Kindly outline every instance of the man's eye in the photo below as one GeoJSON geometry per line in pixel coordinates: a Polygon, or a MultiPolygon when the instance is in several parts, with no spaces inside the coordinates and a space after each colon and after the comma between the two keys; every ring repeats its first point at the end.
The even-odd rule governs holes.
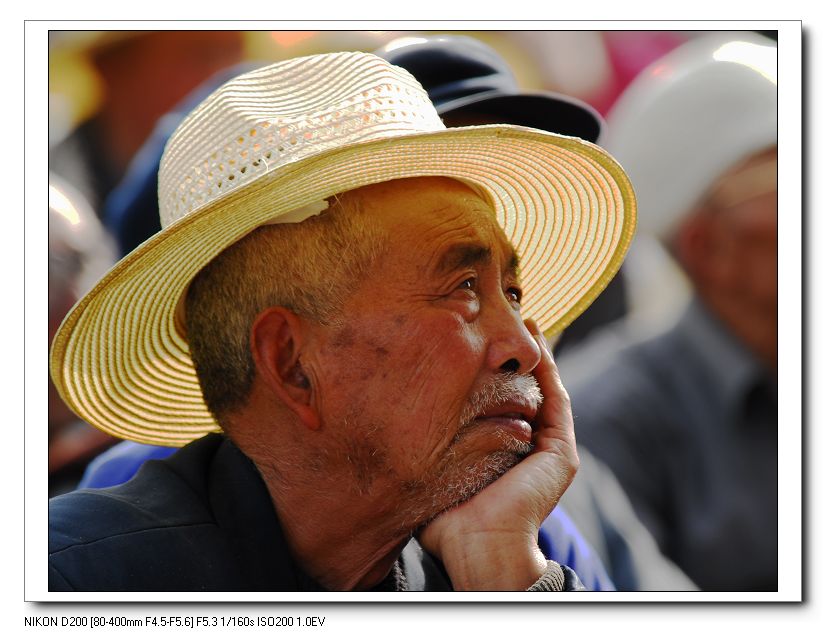
{"type": "Polygon", "coordinates": [[[506,295],[512,302],[517,303],[521,303],[523,294],[521,289],[517,287],[511,287],[506,290],[506,295]]]}
{"type": "Polygon", "coordinates": [[[475,290],[476,286],[476,277],[471,277],[466,279],[459,284],[457,289],[468,290],[475,290]]]}

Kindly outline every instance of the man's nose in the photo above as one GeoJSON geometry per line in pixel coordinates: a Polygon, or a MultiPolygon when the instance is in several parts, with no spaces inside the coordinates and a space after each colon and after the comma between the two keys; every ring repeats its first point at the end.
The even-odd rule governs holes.
{"type": "Polygon", "coordinates": [[[519,312],[506,302],[504,306],[497,306],[496,312],[492,311],[487,320],[487,330],[489,334],[488,353],[488,365],[493,371],[500,372],[529,373],[537,366],[541,358],[541,354],[535,340],[527,329],[519,312]]]}

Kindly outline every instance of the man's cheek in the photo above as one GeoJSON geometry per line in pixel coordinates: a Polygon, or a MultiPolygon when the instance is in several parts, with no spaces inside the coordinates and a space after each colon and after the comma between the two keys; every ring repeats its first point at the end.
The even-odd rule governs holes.
{"type": "Polygon", "coordinates": [[[363,385],[366,393],[371,388],[366,384],[375,385],[377,381],[386,380],[392,371],[388,364],[391,360],[391,342],[381,338],[382,334],[368,324],[354,322],[346,324],[335,331],[328,343],[322,350],[323,359],[329,364],[329,370],[333,373],[333,386],[344,386],[355,381],[363,385]]]}

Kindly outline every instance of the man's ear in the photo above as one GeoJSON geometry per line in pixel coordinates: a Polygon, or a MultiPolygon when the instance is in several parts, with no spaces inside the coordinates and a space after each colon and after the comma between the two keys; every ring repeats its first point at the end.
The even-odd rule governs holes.
{"type": "Polygon", "coordinates": [[[300,357],[304,347],[303,324],[301,318],[286,308],[275,306],[267,309],[260,313],[254,322],[251,331],[251,347],[257,373],[266,387],[282,401],[309,429],[317,429],[320,424],[320,418],[313,404],[313,393],[311,381],[302,366],[300,357]]]}

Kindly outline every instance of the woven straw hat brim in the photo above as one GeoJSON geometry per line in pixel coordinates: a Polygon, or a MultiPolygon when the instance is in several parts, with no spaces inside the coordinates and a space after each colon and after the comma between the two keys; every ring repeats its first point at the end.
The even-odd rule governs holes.
{"type": "Polygon", "coordinates": [[[629,180],[617,163],[603,149],[580,140],[514,126],[480,126],[417,134],[350,145],[278,169],[175,222],[122,259],[70,312],[57,334],[51,350],[51,373],[58,391],[74,412],[96,427],[119,438],[160,445],[180,446],[218,428],[204,403],[185,339],[177,324],[176,309],[192,278],[221,251],[274,217],[336,194],[374,183],[415,176],[445,176],[476,184],[486,191],[496,209],[498,220],[520,257],[524,302],[521,312],[551,334],[562,330],[591,303],[616,273],[630,243],[636,222],[636,203],[629,180]]]}

